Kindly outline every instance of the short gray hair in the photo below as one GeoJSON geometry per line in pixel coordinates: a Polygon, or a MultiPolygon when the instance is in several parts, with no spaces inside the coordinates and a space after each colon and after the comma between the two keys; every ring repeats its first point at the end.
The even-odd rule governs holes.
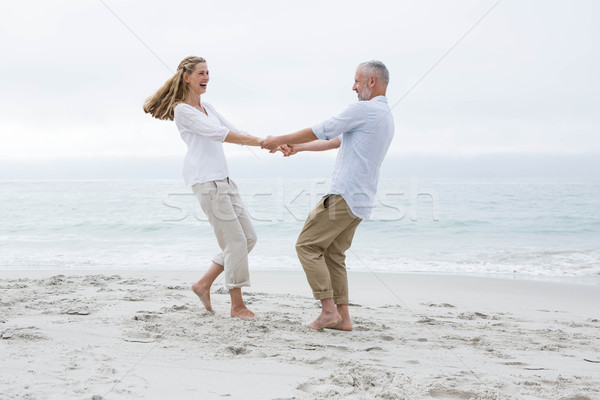
{"type": "Polygon", "coordinates": [[[369,70],[369,72],[373,73],[387,86],[389,82],[389,72],[385,64],[380,61],[376,60],[370,60],[372,61],[367,61],[360,64],[359,67],[369,70]]]}

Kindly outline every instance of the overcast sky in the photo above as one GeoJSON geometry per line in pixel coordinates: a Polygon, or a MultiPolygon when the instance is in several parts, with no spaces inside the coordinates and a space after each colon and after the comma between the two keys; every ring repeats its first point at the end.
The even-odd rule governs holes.
{"type": "MultiPolygon", "coordinates": [[[[491,153],[526,153],[559,154],[600,153],[600,51],[600,5],[594,1],[502,0],[493,10],[497,0],[429,1],[192,1],[77,0],[35,1],[3,1],[0,6],[0,161],[64,159],[83,157],[183,157],[186,149],[173,123],[155,120],[142,112],[142,103],[171,76],[181,59],[192,54],[206,58],[212,78],[204,98],[237,126],[259,136],[287,133],[321,122],[357,99],[351,89],[357,63],[376,58],[386,63],[392,76],[387,96],[397,125],[390,155],[483,155],[491,153]],[[457,46],[398,104],[399,100],[458,42],[457,46]]],[[[227,151],[231,157],[249,155],[249,150],[228,144],[227,151]]]]}

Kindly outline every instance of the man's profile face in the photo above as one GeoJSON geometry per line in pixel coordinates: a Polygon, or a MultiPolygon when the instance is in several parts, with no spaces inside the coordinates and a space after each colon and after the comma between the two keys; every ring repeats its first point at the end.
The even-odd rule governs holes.
{"type": "Polygon", "coordinates": [[[365,101],[370,100],[372,90],[368,86],[369,75],[364,72],[363,68],[359,67],[356,71],[355,76],[355,81],[352,90],[357,91],[359,101],[365,101]]]}

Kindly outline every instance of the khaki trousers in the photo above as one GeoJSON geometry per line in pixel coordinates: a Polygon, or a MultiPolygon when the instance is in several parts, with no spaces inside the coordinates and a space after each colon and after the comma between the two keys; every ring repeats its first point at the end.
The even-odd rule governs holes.
{"type": "Polygon", "coordinates": [[[345,252],[351,245],[355,230],[362,220],[354,215],[341,195],[326,195],[310,213],[298,238],[296,245],[297,254],[307,277],[308,282],[313,292],[315,299],[319,300],[333,298],[336,304],[348,304],[348,286],[345,262],[345,252]]]}
{"type": "Polygon", "coordinates": [[[238,191],[237,185],[231,179],[227,178],[222,180],[212,181],[193,185],[192,189],[197,198],[213,229],[220,247],[222,251],[213,257],[212,261],[224,267],[226,287],[230,289],[246,286],[250,286],[250,282],[248,266],[248,254],[255,245],[257,237],[249,215],[244,206],[238,191]]]}

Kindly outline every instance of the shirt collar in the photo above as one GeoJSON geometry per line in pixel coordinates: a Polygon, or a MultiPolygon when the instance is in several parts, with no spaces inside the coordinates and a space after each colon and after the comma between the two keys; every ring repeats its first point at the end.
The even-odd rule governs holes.
{"type": "Polygon", "coordinates": [[[387,103],[387,98],[385,96],[381,95],[373,97],[370,101],[374,101],[387,103]]]}

